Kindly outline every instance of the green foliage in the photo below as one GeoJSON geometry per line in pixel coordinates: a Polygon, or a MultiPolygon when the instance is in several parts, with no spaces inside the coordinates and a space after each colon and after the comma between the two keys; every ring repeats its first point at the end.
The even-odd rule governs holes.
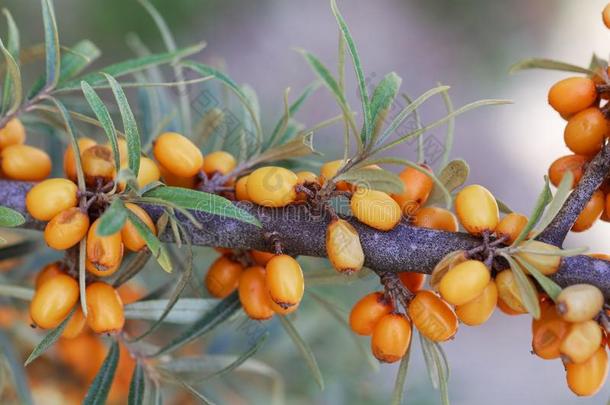
{"type": "Polygon", "coordinates": [[[118,343],[117,341],[113,341],[109,351],[98,373],[89,388],[83,401],[83,405],[102,405],[106,403],[106,400],[112,384],[119,360],[120,353],[118,343]]]}
{"type": "Polygon", "coordinates": [[[17,227],[25,223],[25,218],[18,212],[8,207],[0,206],[0,227],[17,227]]]}
{"type": "Polygon", "coordinates": [[[52,330],[39,342],[30,355],[23,365],[27,366],[39,357],[57,341],[60,337],[64,330],[74,313],[74,308],[67,317],[57,327],[52,330]]]}

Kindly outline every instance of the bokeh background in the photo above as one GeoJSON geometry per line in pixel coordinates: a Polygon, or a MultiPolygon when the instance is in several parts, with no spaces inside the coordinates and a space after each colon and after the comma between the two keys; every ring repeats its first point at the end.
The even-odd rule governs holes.
{"type": "MultiPolygon", "coordinates": [[[[456,106],[482,98],[511,98],[515,104],[479,109],[457,118],[454,156],[466,159],[472,167],[470,182],[484,184],[515,210],[528,215],[550,162],[567,152],[562,139],[564,122],[546,103],[547,88],[564,74],[539,70],[508,75],[508,67],[522,58],[534,56],[549,57],[587,66],[593,51],[605,58],[610,50],[610,34],[599,18],[605,1],[534,0],[490,1],[464,0],[355,0],[338,2],[360,49],[366,75],[373,83],[391,70],[403,77],[402,90],[415,97],[440,82],[451,85],[451,95],[456,106]]],[[[182,46],[204,39],[209,45],[197,58],[223,67],[238,83],[248,83],[259,93],[264,124],[271,126],[282,112],[282,93],[289,86],[294,96],[315,78],[294,47],[302,47],[316,54],[330,66],[335,66],[338,31],[327,0],[292,1],[174,0],[153,2],[164,15],[182,46]]],[[[456,340],[444,345],[451,364],[450,392],[453,404],[601,404],[610,397],[610,386],[593,398],[577,399],[568,390],[560,361],[543,361],[530,354],[530,319],[497,314],[483,327],[461,329],[456,340]]],[[[392,389],[396,367],[384,366],[374,373],[344,330],[311,300],[305,300],[305,311],[299,312],[296,323],[318,357],[327,385],[325,392],[319,392],[298,354],[275,321],[264,326],[272,331],[272,338],[257,358],[275,368],[283,380],[286,402],[300,404],[387,403],[392,389]]],[[[135,31],[152,50],[164,49],[155,24],[134,0],[56,0],[56,5],[62,43],[69,45],[84,37],[92,40],[104,51],[99,66],[133,56],[124,38],[135,31]]],[[[414,343],[405,399],[408,404],[435,404],[439,401],[428,380],[418,344],[414,343]]],[[[42,37],[40,9],[37,0],[0,0],[0,6],[10,8],[22,30],[22,43],[38,43],[42,37]]],[[[315,287],[316,291],[347,310],[363,294],[375,288],[376,281],[371,278],[345,286],[315,287]]],[[[226,389],[212,392],[221,403],[266,403],[269,383],[238,374],[226,379],[233,386],[252,383],[247,395],[226,399],[226,389]]],[[[326,91],[321,88],[299,114],[300,121],[310,125],[340,112],[326,91]]],[[[589,246],[592,252],[610,252],[609,238],[610,224],[598,223],[588,233],[569,236],[569,246],[589,246]]],[[[314,143],[327,159],[339,157],[342,128],[334,127],[317,133],[314,143]]],[[[440,98],[427,104],[421,111],[424,124],[444,114],[440,98]]],[[[205,347],[211,352],[221,352],[226,345],[221,332],[205,347]]],[[[346,77],[352,106],[359,105],[352,73],[346,77]]],[[[415,158],[415,145],[404,145],[396,154],[415,158]]],[[[212,257],[201,252],[197,266],[200,273],[212,257]]],[[[326,269],[324,261],[305,261],[311,268],[326,269]]],[[[442,142],[444,134],[442,128],[431,134],[442,142]]]]}

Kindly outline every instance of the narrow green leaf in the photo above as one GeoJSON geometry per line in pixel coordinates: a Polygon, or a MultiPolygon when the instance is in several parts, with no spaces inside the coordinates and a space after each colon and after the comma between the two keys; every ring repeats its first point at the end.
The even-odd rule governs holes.
{"type": "Polygon", "coordinates": [[[14,285],[0,284],[0,297],[14,298],[27,301],[31,301],[34,294],[34,290],[30,288],[14,285]]]}
{"type": "Polygon", "coordinates": [[[371,102],[371,120],[372,124],[371,143],[374,143],[382,128],[388,112],[393,104],[401,84],[402,80],[396,73],[392,72],[384,77],[374,90],[371,102]]]}
{"type": "Polygon", "coordinates": [[[208,312],[184,332],[177,337],[173,339],[166,345],[153,354],[154,358],[173,351],[209,333],[235,313],[241,306],[236,291],[219,302],[213,309],[208,312]]]}
{"type": "MultiPolygon", "coordinates": [[[[603,79],[605,79],[607,76],[608,61],[601,58],[595,53],[593,53],[589,65],[589,70],[596,73],[595,75],[603,79]]],[[[590,77],[594,75],[589,74],[590,77]]]]}
{"type": "MultiPolygon", "coordinates": [[[[540,316],[540,309],[538,295],[532,282],[528,279],[520,265],[508,254],[505,253],[501,255],[508,261],[518,287],[519,294],[523,303],[523,304],[530,314],[537,320],[540,316]]],[[[532,275],[534,276],[535,271],[532,275]]]]}
{"type": "Polygon", "coordinates": [[[511,66],[508,73],[512,74],[522,70],[531,69],[557,70],[567,72],[583,73],[589,75],[595,75],[595,73],[588,69],[567,63],[550,59],[536,58],[532,58],[523,60],[511,66]]]}
{"type": "MultiPolygon", "coordinates": [[[[182,297],[171,307],[169,313],[164,317],[163,322],[181,324],[192,324],[204,315],[220,301],[214,298],[186,298],[182,297]]],[[[170,299],[152,299],[150,300],[143,300],[126,305],[124,310],[126,319],[136,319],[141,320],[156,321],[161,318],[171,302],[170,299]]]]}
{"type": "Polygon", "coordinates": [[[41,0],[42,4],[43,21],[45,36],[46,73],[46,88],[51,89],[55,88],[59,80],[60,70],[60,47],[58,35],[57,25],[54,8],[51,0],[41,0]]]}
{"type": "Polygon", "coordinates": [[[70,313],[57,327],[53,329],[48,333],[45,336],[36,346],[23,365],[27,366],[40,356],[58,340],[63,332],[74,312],[75,307],[70,313]]]}
{"type": "Polygon", "coordinates": [[[78,270],[79,292],[80,301],[81,309],[85,318],[88,316],[87,297],[86,292],[87,280],[86,259],[86,239],[88,238],[84,238],[79,242],[78,261],[78,270]]]}
{"type": "Polygon", "coordinates": [[[561,249],[557,251],[545,251],[533,249],[529,249],[528,246],[530,246],[531,238],[521,244],[519,247],[515,248],[515,251],[545,256],[568,257],[583,254],[589,250],[587,247],[581,247],[569,249],[561,249]]]}
{"type": "Polygon", "coordinates": [[[25,405],[32,405],[33,402],[26,372],[20,357],[21,353],[17,351],[12,338],[4,331],[0,328],[0,347],[2,347],[2,352],[1,356],[5,358],[8,364],[12,379],[11,383],[17,396],[18,401],[17,403],[25,405]]]}
{"type": "Polygon", "coordinates": [[[448,363],[445,355],[440,345],[436,342],[431,341],[419,333],[422,351],[433,387],[440,390],[441,396],[441,401],[443,405],[448,405],[449,403],[448,389],[449,369],[448,363]]]}
{"type": "Polygon", "coordinates": [[[562,288],[552,280],[540,272],[536,267],[531,264],[526,260],[522,260],[520,257],[515,257],[516,261],[529,272],[543,289],[549,296],[553,301],[556,301],[557,297],[562,290],[562,288]]]}
{"type": "Polygon", "coordinates": [[[394,386],[391,403],[393,405],[401,405],[402,401],[403,395],[405,388],[406,379],[410,357],[410,352],[411,342],[407,351],[407,352],[401,361],[398,369],[394,386]]]}
{"type": "Polygon", "coordinates": [[[8,207],[0,206],[0,227],[17,227],[25,223],[25,218],[18,212],[8,207]]]}
{"type": "Polygon", "coordinates": [[[138,361],[131,378],[130,387],[128,397],[128,405],[140,405],[144,404],[144,396],[146,383],[144,370],[142,364],[138,361]]]}
{"type": "Polygon", "coordinates": [[[508,214],[513,213],[513,210],[504,202],[496,198],[496,201],[498,205],[499,211],[505,214],[508,214]]]}
{"type": "Polygon", "coordinates": [[[10,108],[7,109],[7,104],[3,101],[2,109],[7,111],[3,115],[12,115],[19,107],[23,99],[23,93],[20,69],[16,61],[9,51],[4,45],[0,38],[0,48],[5,60],[7,71],[7,75],[4,86],[8,86],[11,90],[12,99],[10,108]]]}
{"type": "Polygon", "coordinates": [[[303,357],[320,389],[323,390],[325,385],[323,377],[319,368],[314,354],[310,347],[302,338],[297,330],[289,319],[282,315],[278,315],[282,326],[291,339],[303,357]]]}
{"type": "Polygon", "coordinates": [[[549,180],[547,176],[545,176],[545,183],[543,188],[537,199],[532,213],[528,221],[521,232],[515,240],[511,246],[517,246],[527,237],[530,232],[536,225],[542,216],[546,207],[552,199],[552,194],[549,185],[549,180]]]}
{"type": "MultiPolygon", "coordinates": [[[[441,170],[438,176],[439,181],[443,184],[446,191],[450,193],[451,192],[464,184],[468,178],[469,174],[469,166],[465,160],[457,159],[450,162],[445,166],[441,170]]],[[[445,199],[447,195],[441,187],[435,187],[432,192],[428,200],[431,203],[445,199]]]]}
{"type": "Polygon", "coordinates": [[[571,193],[573,182],[573,173],[568,170],[564,174],[555,194],[546,208],[546,210],[538,223],[534,232],[530,239],[535,239],[555,218],[562,208],[565,202],[571,193]]]}
{"type": "Polygon", "coordinates": [[[286,143],[268,148],[259,155],[250,160],[250,164],[252,165],[261,163],[287,159],[291,159],[310,155],[315,152],[313,145],[313,132],[309,132],[300,135],[286,143]]]}
{"type": "Polygon", "coordinates": [[[259,337],[257,339],[253,345],[227,366],[219,370],[209,374],[201,377],[201,381],[205,381],[222,376],[236,369],[257,353],[260,348],[265,344],[269,336],[269,332],[265,332],[259,337]]]}
{"type": "Polygon", "coordinates": [[[193,190],[175,187],[159,187],[145,193],[143,197],[148,197],[158,199],[172,203],[184,209],[199,211],[228,218],[231,218],[257,226],[261,226],[257,218],[234,205],[228,200],[217,195],[193,190]]]}
{"type": "MultiPolygon", "coordinates": [[[[14,61],[18,64],[20,51],[20,40],[19,31],[11,14],[8,9],[3,8],[2,11],[6,18],[8,30],[8,37],[6,46],[7,50],[12,56],[14,61]]],[[[0,111],[7,109],[11,100],[13,81],[10,70],[7,70],[2,91],[2,98],[0,101],[0,111]]]]}
{"type": "Polygon", "coordinates": [[[151,256],[150,250],[144,249],[134,255],[128,263],[122,267],[120,274],[113,283],[113,287],[117,288],[124,284],[134,277],[144,268],[151,256]]]}
{"type": "Polygon", "coordinates": [[[105,403],[113,381],[118,363],[120,354],[119,346],[117,341],[113,340],[111,347],[98,373],[89,388],[83,401],[83,405],[104,405],[105,403]]]}
{"type": "Polygon", "coordinates": [[[148,227],[135,213],[130,210],[127,210],[128,220],[135,228],[138,233],[144,240],[148,248],[164,271],[169,273],[172,272],[172,264],[166,249],[164,245],[159,240],[148,227]]]}
{"type": "Polygon", "coordinates": [[[96,234],[103,237],[113,235],[120,232],[126,221],[128,216],[128,211],[120,198],[115,198],[113,201],[100,218],[100,222],[96,230],[96,234]]]}
{"type": "Polygon", "coordinates": [[[141,149],[140,137],[135,118],[131,109],[124,91],[114,77],[106,74],[106,78],[111,87],[121,114],[126,141],[128,149],[128,162],[129,168],[137,178],[139,172],[141,149]]]}
{"type": "Polygon", "coordinates": [[[388,193],[401,194],[404,190],[404,184],[398,175],[383,169],[361,168],[354,168],[356,169],[351,169],[335,178],[334,181],[346,181],[355,185],[360,188],[367,188],[382,191],[388,193]]]}

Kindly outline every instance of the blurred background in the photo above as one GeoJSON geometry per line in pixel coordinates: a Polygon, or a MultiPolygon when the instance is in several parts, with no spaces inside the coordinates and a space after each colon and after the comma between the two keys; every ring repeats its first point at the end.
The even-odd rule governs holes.
{"type": "MultiPolygon", "coordinates": [[[[599,18],[606,1],[515,0],[503,2],[432,0],[338,1],[358,45],[367,77],[372,85],[391,70],[403,78],[402,90],[415,97],[440,82],[451,86],[451,95],[456,107],[481,98],[509,98],[514,104],[480,109],[457,118],[454,156],[466,159],[472,168],[470,182],[483,184],[516,211],[528,214],[550,163],[568,152],[562,140],[564,121],[546,104],[548,87],[566,74],[544,71],[533,71],[508,75],[509,65],[531,56],[548,57],[587,67],[593,51],[606,58],[610,49],[610,34],[599,18]]],[[[237,82],[250,84],[259,95],[263,122],[268,130],[281,114],[283,89],[291,86],[293,98],[315,77],[294,47],[304,48],[319,56],[329,66],[335,66],[338,31],[327,0],[293,1],[175,0],[154,2],[183,46],[205,39],[208,45],[197,59],[223,67],[237,82]]],[[[530,321],[528,317],[508,317],[497,312],[489,323],[479,328],[462,327],[456,340],[444,345],[451,365],[450,391],[453,404],[513,404],[517,403],[604,404],[610,395],[610,385],[594,398],[578,399],[568,390],[561,361],[543,361],[530,354],[530,321]]],[[[290,341],[275,321],[259,326],[273,331],[270,341],[256,358],[275,368],[284,385],[286,403],[307,404],[388,403],[397,367],[384,365],[374,373],[345,330],[310,298],[296,317],[296,325],[312,346],[326,380],[326,390],[320,392],[290,341]]],[[[163,44],[154,23],[135,0],[76,1],[58,0],[56,4],[62,44],[69,45],[84,37],[94,41],[103,52],[99,67],[134,55],[124,40],[133,31],[153,50],[163,50],[163,44]]],[[[414,342],[405,398],[406,404],[439,404],[438,394],[431,389],[418,343],[414,342]]],[[[23,44],[39,43],[43,37],[39,4],[35,1],[1,0],[0,6],[9,8],[20,26],[23,44]]],[[[377,288],[374,277],[346,285],[313,289],[347,311],[363,294],[377,288]]],[[[226,378],[228,385],[254,384],[245,395],[227,400],[226,389],[209,394],[224,403],[267,403],[268,382],[237,374],[226,378]]],[[[299,120],[309,126],[340,112],[327,92],[321,88],[299,114],[299,120]]],[[[609,252],[608,235],[610,224],[599,222],[587,233],[569,236],[568,246],[589,246],[592,252],[609,252]]],[[[319,132],[313,142],[328,160],[339,157],[343,131],[337,126],[319,132]]],[[[440,97],[426,104],[421,111],[424,124],[441,117],[445,110],[440,97]]],[[[219,332],[206,345],[208,352],[222,352],[228,345],[219,332]]],[[[357,110],[356,86],[348,64],[347,86],[352,106],[357,110]]],[[[198,255],[197,270],[201,273],[214,255],[204,251],[198,255]]],[[[405,144],[398,154],[415,159],[415,144],[405,144]]],[[[310,269],[324,270],[328,267],[322,260],[304,260],[310,269]]],[[[442,128],[430,134],[442,144],[444,132],[442,128]]]]}

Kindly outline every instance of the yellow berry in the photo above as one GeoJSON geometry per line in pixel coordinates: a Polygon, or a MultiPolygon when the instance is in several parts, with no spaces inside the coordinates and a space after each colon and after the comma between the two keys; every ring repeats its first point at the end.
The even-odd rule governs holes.
{"type": "Polygon", "coordinates": [[[36,325],[44,329],[49,329],[57,327],[68,315],[78,300],[79,296],[79,291],[78,282],[71,277],[65,274],[58,274],[43,283],[36,291],[30,305],[30,314],[33,321],[36,325]]]}
{"type": "Polygon", "coordinates": [[[328,258],[335,269],[340,272],[350,273],[360,270],[363,266],[365,257],[361,245],[359,236],[355,228],[348,222],[342,219],[334,219],[328,226],[326,234],[326,249],[328,258]]]}
{"type": "Polygon", "coordinates": [[[87,184],[94,186],[100,181],[104,183],[113,180],[116,174],[116,170],[113,158],[112,151],[109,147],[102,145],[94,145],[81,152],[82,167],[87,184]]]}
{"type": "Polygon", "coordinates": [[[77,193],[78,189],[75,183],[66,179],[57,178],[45,180],[35,185],[26,195],[26,207],[29,213],[36,219],[43,221],[50,221],[54,216],[67,209],[76,206],[78,202],[77,197],[77,193]]]}
{"type": "Polygon", "coordinates": [[[251,201],[262,206],[273,207],[282,207],[288,205],[296,200],[296,194],[295,187],[298,180],[296,175],[290,170],[280,167],[269,166],[257,169],[248,176],[248,180],[246,185],[247,193],[251,201]]]}
{"type": "Polygon", "coordinates": [[[219,173],[222,175],[226,175],[235,169],[236,165],[236,161],[233,155],[227,152],[223,151],[215,151],[205,156],[203,165],[202,169],[209,177],[215,173],[219,173]]]}
{"type": "Polygon", "coordinates": [[[287,308],[299,304],[304,294],[304,279],[302,270],[299,264],[295,259],[288,255],[283,254],[274,256],[266,265],[266,274],[265,281],[271,299],[282,308],[287,308]]]}
{"type": "Polygon", "coordinates": [[[497,203],[493,195],[485,188],[479,185],[470,185],[461,190],[457,195],[455,199],[455,208],[459,221],[468,232],[475,235],[479,235],[485,231],[493,231],[496,227],[499,221],[499,212],[497,203]]]}
{"type": "MultiPolygon", "coordinates": [[[[499,307],[501,302],[513,312],[517,314],[520,313],[527,313],[522,297],[521,297],[517,283],[513,273],[511,270],[503,270],[497,274],[495,279],[498,292],[499,307]]],[[[531,280],[527,281],[533,286],[531,280]]]]}
{"type": "Polygon", "coordinates": [[[387,231],[392,229],[400,222],[402,215],[400,207],[389,195],[383,192],[369,189],[363,189],[359,188],[351,197],[351,210],[358,220],[378,230],[387,231]]]}
{"type": "Polygon", "coordinates": [[[471,326],[481,325],[487,321],[492,314],[497,304],[498,294],[496,285],[494,280],[491,280],[480,295],[467,303],[457,306],[455,310],[458,317],[464,324],[471,326]]]}
{"type": "Polygon", "coordinates": [[[181,134],[173,132],[165,132],[158,137],[154,143],[153,152],[156,159],[162,166],[174,175],[186,178],[197,175],[205,162],[202,154],[198,147],[190,140],[181,134]]]}
{"type": "Polygon", "coordinates": [[[235,197],[237,201],[250,201],[247,190],[247,185],[248,177],[250,176],[244,176],[240,178],[239,178],[235,184],[235,197]]]}
{"type": "Polygon", "coordinates": [[[585,322],[573,323],[564,339],[561,344],[560,349],[561,354],[569,361],[573,363],[583,363],[591,357],[602,344],[602,331],[599,324],[596,321],[590,320],[585,322]]]}
{"type": "Polygon", "coordinates": [[[23,144],[25,140],[26,136],[25,128],[21,122],[18,118],[14,118],[9,120],[3,128],[0,128],[0,150],[12,145],[23,144]]]}
{"type": "Polygon", "coordinates": [[[490,272],[483,262],[475,260],[467,260],[451,268],[442,278],[439,287],[439,291],[442,297],[448,302],[453,305],[463,305],[481,295],[489,283],[490,279],[490,272]]]}
{"type": "Polygon", "coordinates": [[[16,144],[4,148],[0,151],[1,171],[7,178],[24,181],[39,181],[48,177],[51,172],[52,165],[51,160],[48,154],[42,150],[28,145],[16,144]]]}
{"type": "Polygon", "coordinates": [[[413,226],[441,230],[449,232],[457,232],[458,228],[458,222],[456,216],[451,211],[437,207],[423,207],[416,211],[413,217],[413,226]]]}
{"type": "Polygon", "coordinates": [[[601,347],[584,363],[570,363],[566,364],[566,375],[568,386],[576,395],[583,396],[590,396],[596,394],[602,387],[606,379],[608,372],[608,356],[605,348],[601,347]]]}
{"type": "MultiPolygon", "coordinates": [[[[77,180],[76,162],[75,159],[74,151],[71,145],[66,148],[64,153],[63,162],[64,172],[67,178],[73,181],[77,180]]],[[[84,137],[77,140],[81,156],[84,151],[92,146],[96,145],[96,141],[90,138],[84,137]]]]}
{"type": "Polygon", "coordinates": [[[86,324],[86,318],[85,318],[80,305],[77,305],[74,312],[63,331],[61,337],[65,339],[73,339],[80,335],[83,331],[86,324]]]}

